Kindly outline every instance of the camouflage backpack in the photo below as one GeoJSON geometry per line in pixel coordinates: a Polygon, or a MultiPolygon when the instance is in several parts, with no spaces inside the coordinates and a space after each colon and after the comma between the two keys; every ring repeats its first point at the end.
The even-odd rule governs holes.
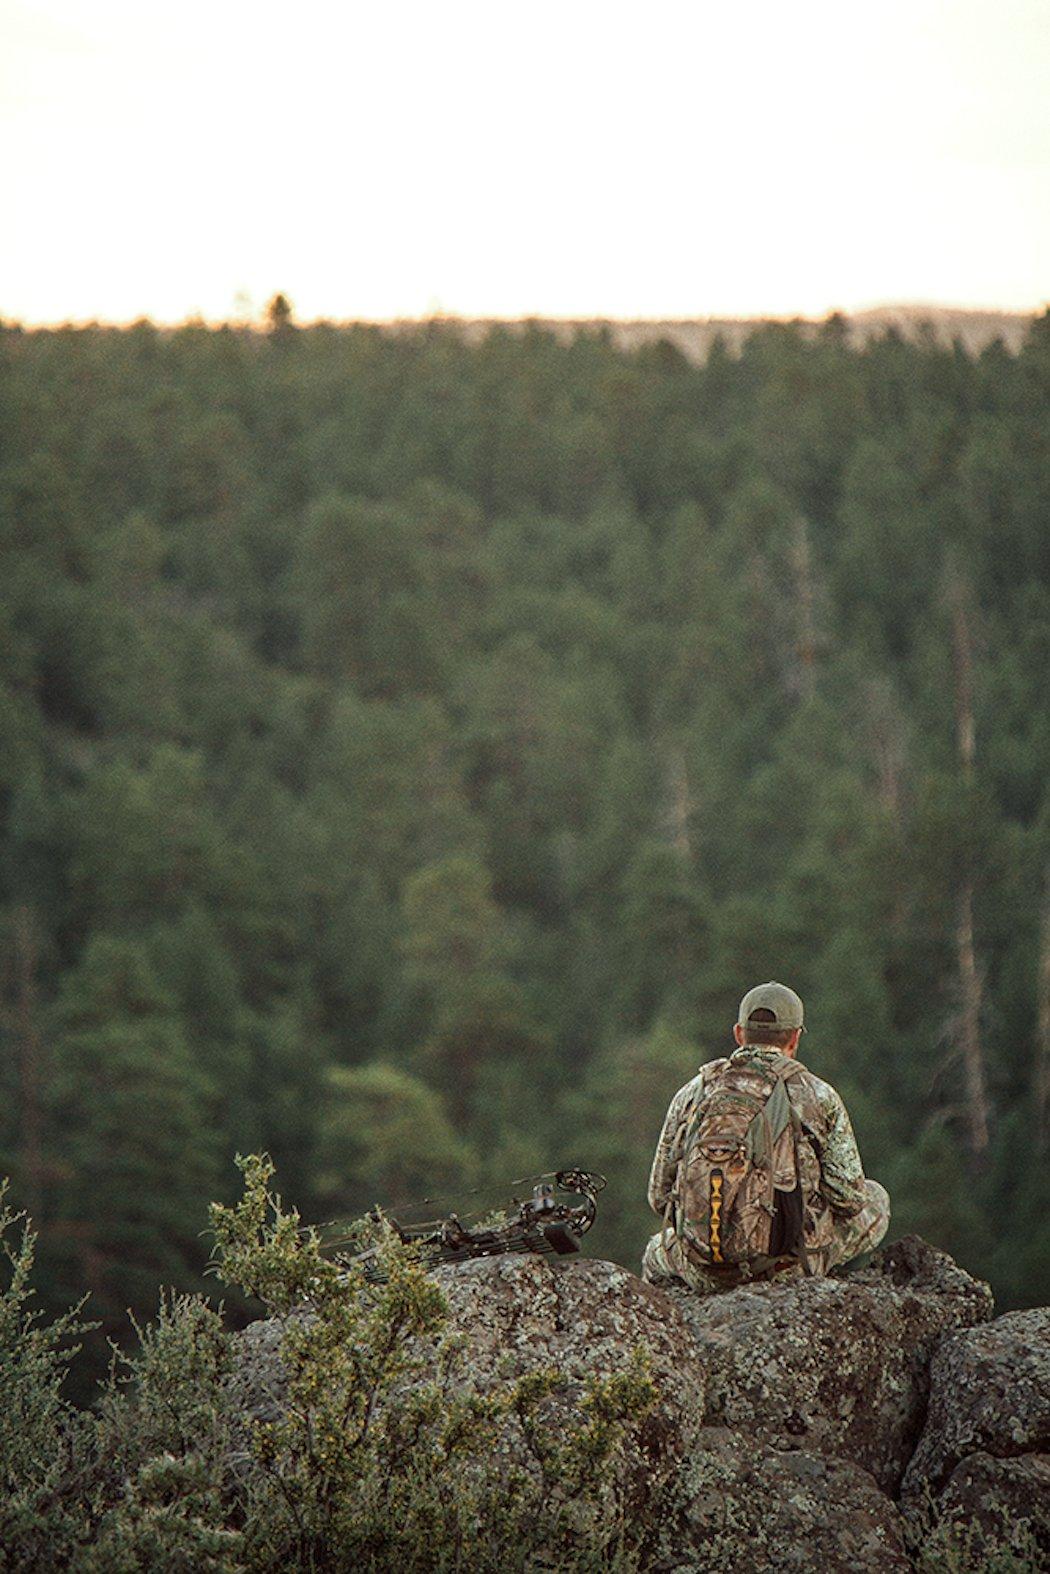
{"type": "Polygon", "coordinates": [[[775,1065],[755,1057],[723,1062],[720,1072],[712,1076],[684,1118],[674,1199],[675,1230],[686,1252],[704,1266],[730,1265],[759,1273],[780,1258],[795,1255],[807,1264],[807,1250],[823,1244],[826,1207],[819,1191],[820,1165],[808,1132],[821,1133],[825,1125],[821,1108],[800,1064],[787,1058],[775,1065]],[[793,1078],[802,1078],[798,1085],[800,1111],[793,1106],[786,1083],[793,1078]]]}

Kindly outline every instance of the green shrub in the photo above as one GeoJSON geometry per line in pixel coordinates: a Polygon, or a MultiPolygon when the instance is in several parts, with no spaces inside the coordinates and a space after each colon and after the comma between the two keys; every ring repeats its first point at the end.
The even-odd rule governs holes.
{"type": "Polygon", "coordinates": [[[382,1282],[369,1282],[360,1264],[326,1258],[318,1236],[268,1190],[272,1167],[255,1157],[244,1162],[245,1194],[237,1207],[212,1209],[220,1276],[258,1298],[282,1326],[281,1355],[286,1381],[278,1419],[252,1423],[253,1470],[248,1477],[245,1509],[253,1568],[384,1569],[514,1569],[552,1558],[561,1569],[609,1567],[625,1560],[627,1537],[610,1483],[612,1457],[656,1396],[640,1353],[627,1372],[590,1384],[580,1421],[562,1435],[540,1422],[541,1401],[565,1384],[556,1371],[537,1371],[487,1397],[460,1388],[465,1342],[445,1334],[447,1303],[413,1251],[380,1221],[368,1245],[382,1282]],[[525,1443],[525,1463],[515,1464],[500,1441],[515,1423],[525,1443]]]}
{"type": "Polygon", "coordinates": [[[91,1424],[64,1399],[61,1388],[68,1366],[78,1347],[74,1341],[91,1325],[81,1322],[78,1308],[47,1324],[32,1306],[33,1292],[30,1280],[34,1264],[36,1237],[24,1215],[12,1212],[7,1203],[7,1180],[0,1182],[0,1240],[5,1278],[0,1290],[0,1568],[38,1569],[68,1546],[76,1536],[77,1516],[68,1510],[68,1483],[78,1478],[83,1454],[90,1448],[91,1424]]]}
{"type": "MultiPolygon", "coordinates": [[[[484,1396],[463,1385],[467,1341],[446,1331],[447,1302],[412,1250],[380,1221],[363,1233],[382,1282],[368,1279],[360,1263],[326,1256],[318,1235],[272,1192],[269,1160],[243,1160],[244,1194],[236,1206],[212,1208],[215,1274],[257,1300],[279,1331],[278,1392],[264,1414],[249,1400],[243,1342],[202,1298],[168,1295],[130,1358],[117,1354],[94,1413],[78,1415],[59,1393],[69,1352],[60,1348],[79,1327],[74,1314],[42,1329],[25,1310],[33,1251],[30,1231],[8,1255],[13,1280],[0,1305],[4,1413],[0,1418],[4,1486],[2,1568],[66,1568],[98,1574],[153,1570],[234,1574],[293,1569],[334,1571],[403,1570],[627,1569],[638,1566],[642,1541],[626,1510],[617,1458],[656,1396],[642,1351],[625,1371],[590,1383],[577,1416],[563,1425],[545,1418],[545,1402],[567,1386],[556,1370],[537,1370],[484,1396]]],[[[19,1221],[4,1212],[5,1231],[19,1221]]]]}

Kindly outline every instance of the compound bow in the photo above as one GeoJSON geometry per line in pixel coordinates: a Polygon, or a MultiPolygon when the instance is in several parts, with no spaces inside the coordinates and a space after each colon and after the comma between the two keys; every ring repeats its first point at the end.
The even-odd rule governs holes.
{"type": "MultiPolygon", "coordinates": [[[[606,1179],[600,1173],[571,1168],[532,1178],[537,1182],[526,1200],[513,1197],[502,1221],[469,1226],[454,1212],[439,1220],[403,1225],[389,1214],[376,1212],[369,1217],[384,1221],[402,1242],[416,1246],[427,1268],[509,1253],[568,1254],[579,1252],[581,1238],[593,1225],[597,1212],[597,1195],[606,1187],[606,1179]],[[555,1195],[556,1188],[580,1200],[572,1203],[555,1195]]],[[[378,1248],[372,1247],[347,1259],[362,1266],[366,1277],[376,1283],[385,1278],[374,1259],[378,1248]]]]}

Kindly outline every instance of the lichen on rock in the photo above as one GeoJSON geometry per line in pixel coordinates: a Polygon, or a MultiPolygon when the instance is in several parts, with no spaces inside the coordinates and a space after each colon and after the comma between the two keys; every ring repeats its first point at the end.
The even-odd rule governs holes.
{"type": "Polygon", "coordinates": [[[607,1377],[626,1368],[636,1348],[644,1348],[659,1399],[639,1425],[621,1463],[630,1502],[640,1503],[652,1494],[693,1445],[704,1411],[704,1369],[687,1321],[667,1297],[620,1266],[606,1261],[507,1255],[440,1269],[435,1275],[448,1301],[450,1329],[467,1337],[463,1378],[483,1394],[533,1372],[554,1368],[566,1382],[543,1402],[542,1421],[549,1428],[557,1428],[577,1413],[588,1379],[607,1377]]]}
{"type": "Polygon", "coordinates": [[[986,1320],[992,1313],[991,1290],[958,1267],[950,1257],[912,1236],[876,1254],[867,1270],[842,1278],[793,1279],[784,1283],[760,1283],[705,1298],[682,1289],[668,1292],[691,1325],[707,1375],[705,1422],[746,1430],[758,1438],[848,1459],[870,1472],[886,1492],[896,1492],[924,1421],[931,1353],[944,1334],[986,1320]]]}
{"type": "Polygon", "coordinates": [[[934,1537],[950,1529],[960,1536],[977,1531],[985,1549],[1030,1549],[1050,1568],[1050,1307],[1008,1313],[988,1324],[958,1333],[942,1341],[931,1362],[931,1393],[926,1425],[903,1482],[903,1504],[910,1522],[934,1537]]]}
{"type": "Polygon", "coordinates": [[[699,1442],[665,1506],[664,1553],[657,1566],[683,1574],[707,1574],[713,1570],[746,1569],[749,1574],[775,1570],[822,1571],[833,1574],[881,1574],[910,1569],[898,1508],[868,1473],[850,1462],[800,1450],[758,1444],[748,1433],[714,1426],[703,1428],[699,1442]]]}

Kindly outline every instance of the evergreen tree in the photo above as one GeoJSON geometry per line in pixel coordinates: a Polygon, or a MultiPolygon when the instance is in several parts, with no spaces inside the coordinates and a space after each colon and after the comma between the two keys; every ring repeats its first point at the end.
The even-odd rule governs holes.
{"type": "Polygon", "coordinates": [[[197,1284],[206,1254],[199,1236],[199,1201],[216,1183],[217,1144],[207,1119],[208,1083],[194,1063],[170,997],[161,989],[140,944],[98,933],[92,937],[78,966],[67,974],[54,1009],[50,1035],[53,1071],[49,1089],[45,1259],[62,1292],[77,1284],[91,1292],[93,1312],[110,1334],[124,1332],[126,1307],[144,1315],[154,1307],[159,1282],[188,1288],[197,1284]]]}

